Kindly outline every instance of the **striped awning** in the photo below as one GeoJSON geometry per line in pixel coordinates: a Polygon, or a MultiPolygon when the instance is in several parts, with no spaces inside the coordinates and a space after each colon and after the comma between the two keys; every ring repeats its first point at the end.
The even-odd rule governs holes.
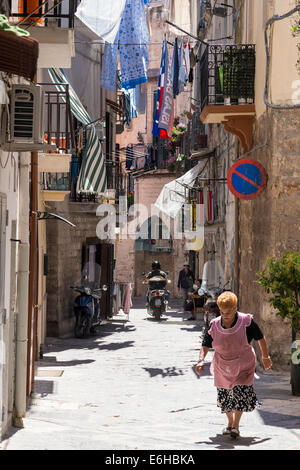
{"type": "MultiPolygon", "coordinates": [[[[86,143],[80,172],[77,183],[77,192],[81,191],[88,192],[95,192],[99,194],[104,192],[106,188],[106,173],[105,162],[101,144],[99,141],[96,131],[95,126],[91,124],[88,128],[86,143]]],[[[62,69],[54,68],[49,68],[48,71],[53,82],[57,85],[56,88],[60,91],[65,91],[65,87],[59,84],[69,84],[69,92],[71,112],[76,118],[80,122],[84,125],[88,125],[93,121],[80,101],[62,69]]]]}

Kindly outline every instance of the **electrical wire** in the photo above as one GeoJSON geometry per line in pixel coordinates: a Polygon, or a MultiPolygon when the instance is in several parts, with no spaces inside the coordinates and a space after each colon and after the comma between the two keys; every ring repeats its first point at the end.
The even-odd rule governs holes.
{"type": "Polygon", "coordinates": [[[298,5],[288,12],[281,16],[275,15],[268,20],[265,25],[264,38],[265,42],[266,58],[266,76],[264,94],[264,102],[267,107],[274,109],[281,110],[296,109],[300,108],[300,104],[292,105],[276,105],[268,101],[269,89],[270,64],[271,57],[270,56],[270,49],[268,41],[268,28],[272,25],[277,21],[282,20],[294,14],[295,13],[300,11],[300,5],[298,5]]]}
{"type": "Polygon", "coordinates": [[[2,159],[2,153],[0,153],[0,164],[3,169],[5,169],[7,166],[9,159],[12,155],[12,152],[9,152],[7,158],[7,159],[4,165],[3,166],[2,159]]]}

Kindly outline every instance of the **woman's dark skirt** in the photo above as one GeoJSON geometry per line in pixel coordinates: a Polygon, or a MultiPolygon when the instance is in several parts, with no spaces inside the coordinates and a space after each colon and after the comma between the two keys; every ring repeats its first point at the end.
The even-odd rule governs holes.
{"type": "Polygon", "coordinates": [[[221,412],[224,413],[234,411],[248,412],[252,411],[256,408],[261,405],[258,401],[252,385],[251,386],[241,385],[237,385],[231,389],[217,388],[217,406],[221,408],[221,412]]]}

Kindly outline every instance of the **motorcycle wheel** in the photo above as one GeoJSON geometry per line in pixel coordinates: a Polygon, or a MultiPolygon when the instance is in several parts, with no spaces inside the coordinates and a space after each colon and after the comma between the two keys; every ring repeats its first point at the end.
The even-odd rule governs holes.
{"type": "Polygon", "coordinates": [[[76,322],[74,332],[76,338],[82,338],[87,337],[90,331],[90,324],[88,316],[84,314],[80,313],[77,315],[76,322]]]}
{"type": "Polygon", "coordinates": [[[155,320],[160,321],[161,319],[161,311],[157,309],[156,310],[155,308],[154,313],[155,320]]]}

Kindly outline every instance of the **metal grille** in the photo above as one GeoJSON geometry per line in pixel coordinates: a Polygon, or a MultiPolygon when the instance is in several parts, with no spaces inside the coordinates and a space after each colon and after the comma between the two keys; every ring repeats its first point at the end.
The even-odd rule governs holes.
{"type": "Polygon", "coordinates": [[[20,138],[33,139],[33,131],[34,109],[34,97],[30,90],[26,89],[17,89],[15,93],[14,108],[12,115],[13,121],[13,138],[20,138]]]}
{"type": "Polygon", "coordinates": [[[200,63],[201,111],[207,105],[245,104],[254,102],[255,59],[255,45],[250,44],[246,45],[211,45],[207,46],[201,58],[200,63]]]}
{"type": "Polygon", "coordinates": [[[58,27],[74,28],[74,17],[79,1],[77,0],[66,0],[62,3],[59,3],[59,0],[55,0],[44,5],[43,6],[44,0],[39,0],[33,4],[37,7],[32,7],[33,3],[26,0],[19,0],[17,4],[11,0],[9,2],[10,16],[20,21],[26,18],[30,15],[30,18],[25,22],[37,22],[44,21],[44,26],[53,25],[53,21],[56,21],[58,27]],[[40,8],[33,13],[32,13],[38,6],[40,8]],[[43,16],[44,16],[44,20],[38,20],[43,16]],[[51,23],[48,21],[51,20],[51,23]]]}

